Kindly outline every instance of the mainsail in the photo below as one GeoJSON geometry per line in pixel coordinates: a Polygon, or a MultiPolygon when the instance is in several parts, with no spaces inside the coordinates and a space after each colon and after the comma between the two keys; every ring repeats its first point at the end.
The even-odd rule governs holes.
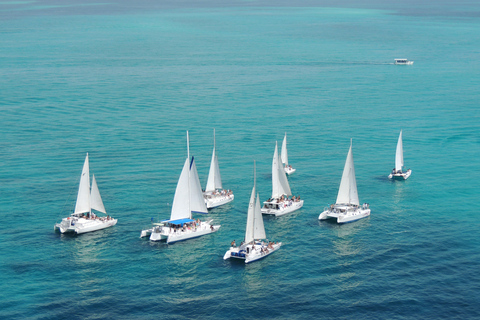
{"type": "Polygon", "coordinates": [[[215,129],[214,131],[214,145],[211,162],[208,178],[206,187],[205,191],[208,192],[212,192],[216,190],[217,189],[223,189],[222,184],[220,172],[218,163],[218,159],[216,155],[215,134],[215,129]]]}
{"type": "Polygon", "coordinates": [[[359,205],[359,201],[356,182],[354,165],[353,158],[352,147],[352,143],[351,143],[344,168],[341,181],[337,198],[336,204],[342,204],[359,205]]]}
{"type": "Polygon", "coordinates": [[[91,211],[90,200],[90,187],[89,166],[88,153],[87,153],[82,172],[80,180],[79,187],[76,204],[75,209],[75,214],[82,213],[86,213],[91,211]]]}
{"type": "Polygon", "coordinates": [[[272,164],[272,198],[278,198],[284,195],[291,196],[291,192],[289,184],[287,179],[286,174],[280,162],[278,155],[278,147],[276,142],[276,144],[272,164]]]}
{"type": "Polygon", "coordinates": [[[172,206],[170,220],[174,220],[188,218],[192,218],[191,211],[207,213],[207,209],[202,194],[201,187],[195,163],[193,156],[190,163],[189,158],[189,149],[188,130],[187,132],[187,150],[188,154],[178,181],[172,206]]]}
{"type": "Polygon", "coordinates": [[[256,189],[254,184],[252,191],[248,209],[247,218],[246,230],[245,237],[245,243],[249,243],[254,240],[255,233],[254,229],[255,217],[255,195],[256,189]]]}
{"type": "Polygon", "coordinates": [[[254,165],[254,186],[253,186],[250,200],[248,209],[245,239],[245,243],[249,243],[257,239],[265,239],[266,237],[262,215],[260,205],[259,195],[257,193],[257,197],[255,200],[256,186],[256,180],[255,163],[254,165]]]}
{"type": "Polygon", "coordinates": [[[404,167],[403,152],[402,132],[402,130],[401,130],[397,144],[395,162],[395,169],[397,172],[402,170],[403,165],[404,167]]]}
{"type": "Polygon", "coordinates": [[[173,220],[188,218],[191,216],[189,203],[188,198],[189,200],[189,160],[188,157],[185,161],[181,174],[178,181],[173,201],[170,219],[173,220]]]}
{"type": "Polygon", "coordinates": [[[281,155],[281,159],[282,163],[286,166],[288,165],[288,161],[287,146],[287,137],[286,132],[285,134],[282,145],[281,155]]]}

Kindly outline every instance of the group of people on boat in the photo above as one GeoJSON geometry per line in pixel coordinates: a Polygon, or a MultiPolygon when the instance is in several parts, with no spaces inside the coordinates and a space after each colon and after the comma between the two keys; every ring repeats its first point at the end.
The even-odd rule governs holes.
{"type": "Polygon", "coordinates": [[[220,190],[216,190],[210,194],[213,196],[230,196],[234,193],[229,189],[226,190],[224,189],[220,190]]]}
{"type": "Polygon", "coordinates": [[[172,225],[170,228],[170,233],[173,231],[175,234],[178,230],[178,232],[187,232],[185,231],[191,230],[196,231],[197,228],[199,228],[201,224],[201,220],[199,218],[194,221],[186,223],[183,223],[183,225],[172,225]]]}
{"type": "Polygon", "coordinates": [[[289,196],[283,195],[279,198],[271,198],[266,201],[264,205],[264,208],[269,208],[269,205],[275,204],[279,205],[280,208],[285,208],[292,205],[295,202],[300,202],[300,196],[294,196],[294,194],[290,200],[288,197],[289,196]]]}
{"type": "MultiPolygon", "coordinates": [[[[396,171],[394,167],[392,170],[392,174],[402,174],[403,172],[401,169],[397,171],[397,169],[396,171]]],[[[411,169],[409,169],[405,172],[407,172],[411,169]]]]}
{"type": "Polygon", "coordinates": [[[98,217],[95,213],[91,212],[86,214],[84,213],[79,217],[88,220],[99,220],[103,221],[112,220],[114,219],[108,215],[105,217],[98,217]]]}

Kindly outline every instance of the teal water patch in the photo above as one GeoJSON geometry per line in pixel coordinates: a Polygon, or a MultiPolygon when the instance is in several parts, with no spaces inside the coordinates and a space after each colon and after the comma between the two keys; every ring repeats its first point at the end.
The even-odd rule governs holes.
{"type": "Polygon", "coordinates": [[[246,7],[242,8],[152,9],[149,13],[80,15],[27,16],[0,21],[1,56],[0,181],[0,249],[3,255],[0,264],[0,315],[5,318],[100,318],[121,319],[162,317],[235,318],[278,318],[299,319],[317,317],[330,319],[423,318],[476,318],[480,312],[474,296],[478,287],[479,247],[475,237],[479,226],[476,206],[480,177],[477,168],[479,155],[478,60],[479,21],[393,15],[392,10],[246,7]],[[139,239],[140,232],[153,219],[168,219],[178,177],[186,157],[186,130],[190,131],[190,153],[195,156],[201,182],[205,187],[213,144],[213,127],[223,184],[235,193],[235,201],[202,217],[223,225],[218,233],[168,246],[139,239]],[[264,219],[268,239],[284,242],[280,251],[248,266],[222,259],[232,240],[244,238],[248,201],[253,183],[253,160],[257,161],[257,188],[264,201],[271,196],[271,163],[276,140],[280,143],[287,131],[290,163],[298,170],[288,178],[293,192],[306,201],[303,209],[283,217],[264,219]],[[76,237],[54,234],[52,225],[73,210],[83,161],[87,152],[108,214],[120,220],[115,227],[76,237]],[[345,225],[317,221],[321,210],[335,201],[351,137],[360,202],[370,203],[371,217],[345,225]],[[407,181],[390,181],[387,177],[394,165],[396,142],[402,128],[405,166],[414,172],[407,181]],[[415,61],[412,66],[393,66],[393,58],[405,58],[415,61]]]}

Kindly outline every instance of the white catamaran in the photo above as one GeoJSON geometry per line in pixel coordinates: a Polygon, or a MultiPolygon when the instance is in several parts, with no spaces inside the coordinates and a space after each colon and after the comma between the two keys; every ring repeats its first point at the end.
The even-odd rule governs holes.
{"type": "Polygon", "coordinates": [[[395,163],[395,167],[389,175],[388,177],[391,179],[401,179],[406,180],[410,176],[412,172],[409,168],[406,172],[401,171],[404,165],[403,152],[402,131],[401,129],[397,144],[396,150],[395,163]]]}
{"type": "Polygon", "coordinates": [[[281,156],[281,160],[284,166],[284,169],[286,173],[290,175],[296,171],[288,162],[287,143],[287,135],[285,132],[285,134],[282,145],[281,156]]]}
{"type": "Polygon", "coordinates": [[[352,141],[349,150],[344,168],[338,193],[336,203],[325,209],[319,216],[319,220],[323,220],[331,218],[336,219],[338,223],[345,223],[354,221],[369,216],[370,212],[369,205],[365,202],[360,208],[359,203],[353,158],[352,147],[352,141]]]}
{"type": "Polygon", "coordinates": [[[87,152],[80,180],[76,204],[74,212],[69,217],[63,218],[61,222],[54,225],[54,230],[63,233],[74,233],[78,234],[95,231],[113,226],[117,223],[117,219],[114,219],[109,216],[105,217],[97,217],[92,209],[106,214],[106,211],[94,176],[93,174],[91,188],[90,187],[89,162],[88,154],[87,152]]]}
{"type": "Polygon", "coordinates": [[[172,206],[170,219],[162,221],[156,224],[150,229],[142,230],[141,237],[150,236],[150,241],[166,241],[168,244],[189,239],[198,237],[218,231],[221,225],[212,225],[211,221],[200,221],[200,219],[192,220],[192,212],[207,213],[207,209],[205,204],[193,155],[190,161],[188,130],[187,132],[187,156],[180,177],[178,181],[172,206]]]}
{"type": "Polygon", "coordinates": [[[276,142],[272,165],[272,194],[271,198],[264,202],[264,206],[261,210],[262,214],[280,216],[300,209],[303,205],[303,200],[300,200],[300,197],[293,197],[289,199],[288,197],[292,195],[286,175],[278,156],[278,147],[276,142]]]}
{"type": "Polygon", "coordinates": [[[216,154],[215,133],[214,129],[214,145],[211,162],[207,183],[205,190],[203,194],[207,208],[208,209],[220,206],[230,202],[234,200],[234,196],[231,190],[224,190],[222,186],[222,182],[219,168],[218,159],[216,154]]]}
{"type": "Polygon", "coordinates": [[[235,241],[232,242],[229,250],[224,254],[224,260],[231,258],[233,258],[245,260],[245,263],[249,263],[263,258],[274,252],[280,248],[282,244],[281,242],[276,243],[267,241],[262,215],[260,208],[259,194],[256,195],[256,187],[255,168],[254,170],[254,185],[252,191],[248,209],[245,238],[244,242],[242,242],[240,246],[236,246],[235,241]]]}

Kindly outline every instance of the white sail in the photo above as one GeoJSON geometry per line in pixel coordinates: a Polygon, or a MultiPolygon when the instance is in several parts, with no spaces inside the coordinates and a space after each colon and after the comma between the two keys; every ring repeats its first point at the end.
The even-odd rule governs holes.
{"type": "Polygon", "coordinates": [[[95,176],[93,174],[92,178],[91,197],[91,208],[106,214],[106,211],[96,182],[95,176]]]}
{"type": "Polygon", "coordinates": [[[185,162],[180,176],[177,185],[173,202],[172,207],[170,219],[174,220],[186,218],[190,218],[191,215],[189,203],[189,159],[187,158],[185,162]]]}
{"type": "Polygon", "coordinates": [[[79,187],[76,204],[74,213],[85,213],[91,211],[90,202],[90,187],[89,166],[88,153],[87,153],[82,172],[80,180],[79,187]]]}
{"type": "Polygon", "coordinates": [[[403,152],[402,131],[401,129],[397,144],[395,162],[395,170],[397,171],[401,171],[403,166],[404,166],[403,153],[403,152]]]}
{"type": "Polygon", "coordinates": [[[217,189],[222,189],[223,187],[218,163],[218,159],[216,155],[215,136],[215,130],[214,133],[214,145],[211,162],[208,178],[207,183],[205,190],[207,192],[212,192],[216,190],[217,189]]]}
{"type": "Polygon", "coordinates": [[[173,202],[170,220],[175,220],[179,219],[192,218],[192,211],[203,213],[207,213],[207,209],[203,197],[200,182],[195,163],[194,158],[190,161],[188,130],[187,132],[187,156],[179,179],[177,185],[173,202]]]}
{"type": "Polygon", "coordinates": [[[344,168],[337,198],[336,204],[344,204],[359,205],[359,201],[356,182],[354,165],[353,158],[352,147],[352,143],[351,143],[344,168]]]}
{"type": "Polygon", "coordinates": [[[257,196],[254,213],[254,239],[265,239],[266,237],[264,225],[263,221],[263,217],[261,211],[259,196],[257,193],[257,196]]]}
{"type": "Polygon", "coordinates": [[[284,195],[291,196],[291,192],[289,184],[287,179],[286,174],[280,162],[278,155],[278,146],[276,142],[276,144],[272,164],[272,198],[278,198],[284,195]]]}
{"type": "Polygon", "coordinates": [[[287,137],[286,132],[285,134],[282,145],[281,155],[281,159],[282,163],[286,166],[288,165],[288,161],[287,146],[287,137]]]}
{"type": "Polygon", "coordinates": [[[255,232],[254,228],[255,218],[255,195],[256,189],[254,184],[252,191],[248,209],[247,218],[246,230],[245,237],[245,243],[249,243],[253,241],[254,240],[255,232]]]}
{"type": "MultiPolygon", "coordinates": [[[[200,181],[193,156],[190,167],[190,177],[189,175],[190,183],[190,212],[192,212],[207,213],[206,205],[203,196],[200,181]]],[[[186,197],[185,201],[188,199],[186,197]]],[[[191,213],[190,214],[191,219],[191,213]]]]}

